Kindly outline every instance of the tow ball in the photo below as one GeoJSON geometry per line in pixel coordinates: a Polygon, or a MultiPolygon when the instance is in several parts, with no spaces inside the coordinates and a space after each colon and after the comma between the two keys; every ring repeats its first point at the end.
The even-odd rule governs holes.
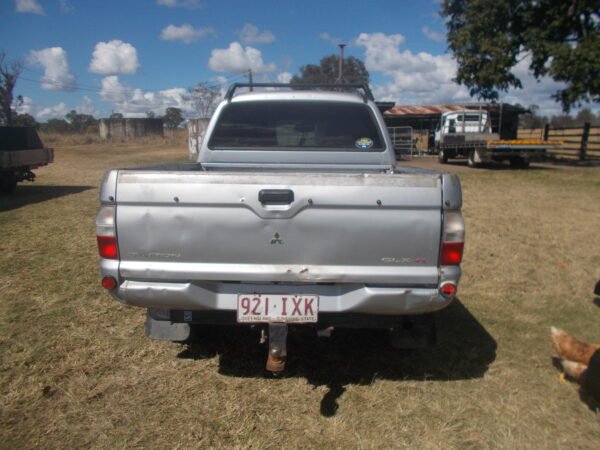
{"type": "Polygon", "coordinates": [[[287,341],[288,325],[285,323],[269,323],[268,338],[268,357],[266,365],[266,370],[277,374],[281,373],[285,368],[287,353],[287,341]]]}

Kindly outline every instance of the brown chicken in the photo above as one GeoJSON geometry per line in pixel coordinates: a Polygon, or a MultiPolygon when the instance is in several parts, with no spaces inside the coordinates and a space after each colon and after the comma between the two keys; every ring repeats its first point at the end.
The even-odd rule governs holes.
{"type": "Polygon", "coordinates": [[[587,393],[591,395],[595,400],[600,401],[600,345],[590,344],[580,341],[562,330],[551,326],[551,335],[554,347],[557,353],[564,372],[569,376],[579,382],[587,393]]]}

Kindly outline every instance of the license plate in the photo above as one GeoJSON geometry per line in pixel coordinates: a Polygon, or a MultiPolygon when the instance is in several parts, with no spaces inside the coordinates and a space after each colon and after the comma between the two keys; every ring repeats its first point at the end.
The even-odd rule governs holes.
{"type": "Polygon", "coordinates": [[[292,294],[280,295],[282,294],[238,294],[237,317],[237,321],[243,323],[260,323],[277,322],[298,323],[317,322],[319,305],[319,297],[316,295],[292,294]]]}

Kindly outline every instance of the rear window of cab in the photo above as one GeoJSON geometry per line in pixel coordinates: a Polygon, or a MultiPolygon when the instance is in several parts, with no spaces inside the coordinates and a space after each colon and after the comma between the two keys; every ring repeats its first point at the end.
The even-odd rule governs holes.
{"type": "Polygon", "coordinates": [[[377,123],[370,108],[365,104],[337,102],[262,101],[233,103],[224,106],[207,147],[214,150],[240,150],[244,149],[279,150],[333,150],[382,151],[386,148],[377,123]]]}

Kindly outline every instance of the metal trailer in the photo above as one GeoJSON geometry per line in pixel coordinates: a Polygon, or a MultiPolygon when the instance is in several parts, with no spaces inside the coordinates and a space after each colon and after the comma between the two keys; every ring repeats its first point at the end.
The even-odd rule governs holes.
{"type": "Polygon", "coordinates": [[[52,163],[54,158],[54,153],[53,149],[44,147],[34,127],[0,127],[0,192],[10,192],[14,191],[18,182],[26,180],[30,181],[34,181],[35,175],[31,170],[52,163]]]}

